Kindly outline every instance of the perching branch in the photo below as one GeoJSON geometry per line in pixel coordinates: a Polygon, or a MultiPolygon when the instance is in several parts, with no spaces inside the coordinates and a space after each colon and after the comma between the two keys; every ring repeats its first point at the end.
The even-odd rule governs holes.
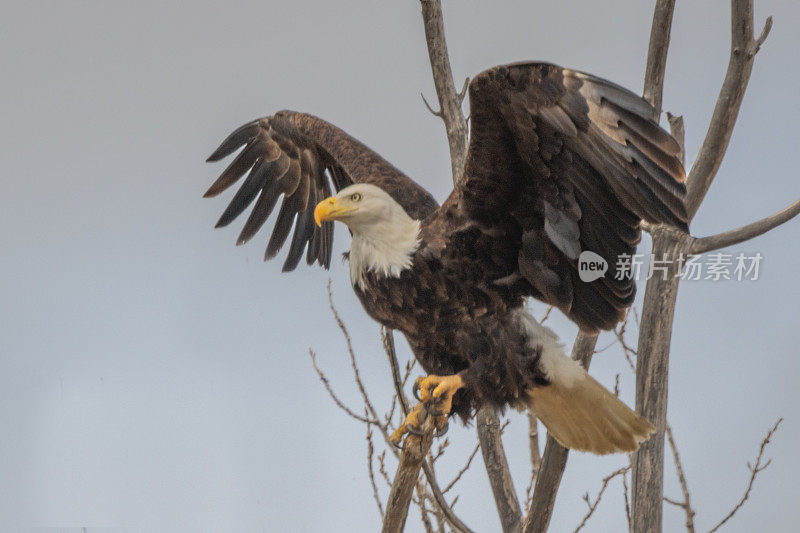
{"type": "MultiPolygon", "coordinates": [[[[439,487],[432,467],[427,461],[423,461],[421,465],[431,490],[431,494],[440,511],[454,530],[463,533],[471,533],[470,529],[457,517],[443,495],[443,491],[439,487]]],[[[392,329],[383,329],[382,340],[392,369],[393,383],[403,416],[408,414],[410,407],[403,391],[403,383],[399,371],[392,329]]],[[[454,479],[445,491],[449,490],[458,479],[454,479]]],[[[467,465],[466,470],[471,462],[471,457],[467,465]]],[[[407,453],[404,446],[403,454],[407,453]]],[[[391,492],[389,502],[393,497],[391,492]]],[[[397,492],[398,496],[403,493],[397,492]]]]}
{"type": "Polygon", "coordinates": [[[728,67],[705,138],[687,179],[687,206],[690,217],[694,216],[707,192],[721,164],[728,146],[751,73],[755,56],[767,37],[772,26],[772,18],[768,16],[761,34],[756,40],[754,36],[753,0],[731,0],[731,49],[728,67]]]}
{"type": "Polygon", "coordinates": [[[408,509],[412,496],[413,491],[416,486],[420,469],[425,461],[425,457],[432,443],[433,437],[433,431],[435,427],[434,417],[430,416],[424,420],[421,430],[423,435],[408,434],[405,439],[403,449],[387,502],[382,529],[382,533],[398,533],[402,531],[407,517],[408,509]]]}
{"type": "Polygon", "coordinates": [[[782,210],[768,217],[744,226],[715,235],[707,237],[694,239],[689,250],[691,254],[699,254],[720,249],[746,241],[761,235],[790,220],[800,213],[800,199],[793,203],[782,210]]]}
{"type": "MultiPolygon", "coordinates": [[[[457,93],[454,84],[444,32],[443,20],[440,0],[421,0],[426,39],[435,87],[440,106],[439,112],[434,111],[422,97],[429,110],[444,121],[450,150],[453,182],[457,183],[463,171],[467,150],[467,122],[460,107],[467,93],[469,79],[465,80],[461,92],[457,93]]],[[[485,464],[504,532],[518,531],[521,520],[521,512],[499,433],[499,421],[495,412],[488,406],[478,411],[476,425],[485,464]]]]}

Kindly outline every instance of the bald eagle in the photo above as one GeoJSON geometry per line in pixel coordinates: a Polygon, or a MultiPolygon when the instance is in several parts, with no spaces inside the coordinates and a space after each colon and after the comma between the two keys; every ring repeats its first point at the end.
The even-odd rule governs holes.
{"type": "Polygon", "coordinates": [[[366,312],[383,326],[401,331],[427,375],[414,384],[419,403],[391,438],[396,441],[419,427],[423,414],[431,413],[440,428],[452,413],[467,421],[481,405],[533,409],[551,435],[568,448],[602,454],[633,451],[653,432],[653,426],[626,406],[565,354],[558,337],[528,314],[525,302],[530,296],[558,308],[585,332],[614,328],[634,299],[635,281],[619,264],[636,251],[642,220],[687,230],[684,173],[676,140],[658,126],[658,114],[645,100],[616,84],[588,74],[544,63],[520,63],[494,67],[476,76],[469,85],[471,127],[468,154],[461,179],[441,207],[428,192],[359,141],[329,123],[305,113],[285,111],[243,125],[227,137],[207,161],[217,161],[243,148],[204,195],[211,198],[246,176],[216,225],[225,227],[255,201],[236,244],[245,243],[259,231],[283,196],[264,258],[274,258],[294,228],[283,270],[293,271],[301,260],[330,267],[334,220],[346,224],[352,236],[348,260],[352,285],[366,312]],[[600,256],[610,266],[604,277],[584,282],[579,275],[579,256],[588,250],[600,256]]]}

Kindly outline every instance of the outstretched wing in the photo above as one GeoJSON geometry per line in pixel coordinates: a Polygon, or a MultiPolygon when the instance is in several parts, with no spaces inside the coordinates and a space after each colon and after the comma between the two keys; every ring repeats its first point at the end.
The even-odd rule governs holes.
{"type": "Polygon", "coordinates": [[[495,67],[478,75],[470,84],[471,134],[466,170],[451,202],[474,226],[461,229],[495,237],[480,239],[484,257],[491,257],[493,264],[483,270],[503,278],[485,281],[514,288],[515,292],[534,296],[560,308],[586,331],[613,328],[633,299],[636,285],[629,275],[615,270],[619,262],[634,252],[640,237],[640,221],[669,224],[687,231],[688,218],[685,206],[685,173],[678,157],[680,147],[672,137],[658,126],[656,112],[644,99],[612,83],[587,74],[541,63],[526,63],[495,67]],[[610,267],[604,277],[590,283],[579,280],[578,257],[587,249],[603,257],[610,267]]]}
{"type": "Polygon", "coordinates": [[[255,201],[253,208],[237,240],[237,244],[243,244],[252,238],[266,222],[282,194],[283,198],[265,254],[265,260],[273,258],[284,245],[293,226],[294,231],[283,271],[294,271],[306,249],[306,260],[309,265],[317,262],[327,269],[331,261],[333,225],[328,221],[320,228],[315,225],[312,211],[318,201],[353,183],[370,183],[381,187],[403,206],[412,217],[422,219],[438,207],[430,194],[363,144],[336,127],[314,116],[283,110],[274,115],[245,124],[229,135],[209,158],[209,162],[218,161],[244,147],[207,191],[205,197],[216,196],[246,175],[240,187],[218,221],[216,227],[227,226],[255,201]]]}

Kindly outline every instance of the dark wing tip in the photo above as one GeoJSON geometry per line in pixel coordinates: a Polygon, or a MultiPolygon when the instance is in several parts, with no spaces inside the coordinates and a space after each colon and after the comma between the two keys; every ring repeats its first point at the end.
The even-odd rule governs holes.
{"type": "Polygon", "coordinates": [[[232,132],[206,160],[206,162],[216,162],[226,157],[248,142],[251,139],[257,135],[259,131],[265,125],[263,117],[259,119],[249,122],[241,126],[232,132]]]}

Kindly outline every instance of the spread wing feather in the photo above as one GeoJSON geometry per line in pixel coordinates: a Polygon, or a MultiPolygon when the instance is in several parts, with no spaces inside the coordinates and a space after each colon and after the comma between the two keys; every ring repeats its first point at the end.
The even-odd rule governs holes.
{"type": "Polygon", "coordinates": [[[464,177],[442,208],[440,220],[428,225],[447,234],[451,243],[460,243],[478,227],[483,234],[502,234],[505,239],[474,237],[469,246],[483,247],[472,265],[455,249],[445,253],[454,268],[482,270],[486,282],[509,297],[534,296],[560,308],[586,331],[612,328],[635,297],[634,281],[616,270],[621,258],[634,253],[640,237],[640,221],[669,224],[687,231],[684,172],[678,157],[680,145],[659,126],[656,111],[640,97],[615,84],[587,74],[542,63],[523,63],[496,67],[480,74],[470,83],[471,135],[464,177]],[[610,268],[604,277],[589,283],[579,280],[577,258],[588,249],[605,258],[610,268]],[[499,267],[496,257],[508,258],[499,267]]]}
{"type": "Polygon", "coordinates": [[[237,244],[243,244],[251,239],[265,224],[279,202],[281,203],[265,253],[265,260],[275,257],[286,242],[290,232],[294,228],[283,270],[290,271],[296,268],[305,253],[307,264],[318,263],[326,269],[330,265],[333,240],[333,225],[327,222],[320,229],[314,224],[313,209],[318,201],[353,183],[371,183],[381,187],[394,197],[411,215],[423,219],[437,209],[437,204],[427,192],[367,147],[341,130],[311,115],[289,111],[282,111],[272,116],[250,122],[233,131],[208,158],[209,163],[220,160],[242,149],[203,196],[216,196],[244,177],[240,186],[217,223],[217,227],[228,225],[252,205],[252,209],[237,239],[237,244]]]}

